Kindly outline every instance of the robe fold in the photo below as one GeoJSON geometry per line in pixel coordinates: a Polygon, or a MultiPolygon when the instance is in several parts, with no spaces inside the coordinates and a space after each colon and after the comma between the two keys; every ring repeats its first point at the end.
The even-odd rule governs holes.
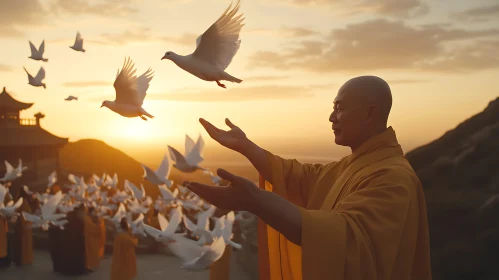
{"type": "Polygon", "coordinates": [[[230,245],[226,245],[225,250],[222,256],[214,263],[212,265],[210,269],[210,280],[229,280],[230,278],[230,268],[231,260],[232,248],[230,245]]]}
{"type": "Polygon", "coordinates": [[[135,249],[138,244],[138,239],[133,237],[130,233],[126,232],[120,232],[116,234],[113,247],[113,252],[111,268],[111,280],[129,280],[135,278],[137,274],[136,260],[135,249]]]}
{"type": "Polygon", "coordinates": [[[98,226],[99,224],[100,236],[99,253],[99,257],[102,258],[104,257],[105,251],[106,242],[107,234],[106,227],[104,219],[100,218],[97,220],[99,221],[98,226]]]}
{"type": "Polygon", "coordinates": [[[75,211],[67,213],[67,218],[68,222],[65,226],[65,229],[61,233],[61,241],[59,246],[64,246],[61,254],[60,271],[66,275],[81,275],[86,273],[85,252],[84,223],[77,215],[75,211]]]}
{"type": "Polygon", "coordinates": [[[260,187],[276,193],[297,205],[300,211],[302,222],[301,246],[292,243],[271,227],[259,220],[259,261],[260,279],[302,279],[306,280],[325,279],[370,279],[374,280],[399,279],[431,280],[429,235],[425,200],[421,184],[398,143],[394,130],[390,126],[387,130],[367,140],[352,154],[330,164],[302,164],[295,160],[287,160],[267,152],[271,173],[270,183],[260,177],[260,187]]]}
{"type": "Polygon", "coordinates": [[[18,265],[27,265],[32,264],[33,260],[33,244],[31,222],[27,221],[21,213],[24,212],[32,214],[31,208],[27,199],[24,199],[22,204],[18,211],[20,214],[17,220],[15,225],[14,244],[14,262],[18,265]]]}
{"type": "Polygon", "coordinates": [[[101,245],[100,232],[100,227],[92,221],[92,220],[87,214],[84,218],[84,227],[85,249],[85,260],[86,268],[93,271],[99,266],[100,262],[99,250],[101,245]]]}

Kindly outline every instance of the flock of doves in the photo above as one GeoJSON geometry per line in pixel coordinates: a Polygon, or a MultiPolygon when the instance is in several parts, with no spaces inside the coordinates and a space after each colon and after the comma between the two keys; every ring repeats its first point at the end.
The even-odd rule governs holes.
{"type": "MultiPolygon", "coordinates": [[[[94,208],[98,216],[110,221],[116,230],[120,231],[119,222],[126,217],[134,235],[154,237],[156,241],[166,244],[171,252],[183,260],[182,267],[190,270],[199,271],[207,269],[222,256],[227,244],[239,250],[242,246],[232,241],[232,227],[235,219],[243,219],[244,211],[237,214],[231,212],[218,218],[213,217],[215,206],[209,204],[186,188],[168,179],[172,166],[185,173],[191,173],[199,169],[209,175],[215,185],[220,185],[221,179],[209,170],[200,166],[204,144],[201,134],[196,142],[186,134],[185,154],[168,145],[169,154],[174,164],[170,164],[167,154],[156,171],[141,163],[144,170],[143,178],[158,186],[161,195],[154,201],[146,194],[142,184],[140,189],[128,180],[124,180],[124,191],[117,188],[118,179],[116,174],[112,177],[105,173],[101,178],[96,175],[88,182],[71,174],[68,178],[71,184],[68,192],[64,194],[60,191],[53,195],[49,194],[49,188],[57,181],[55,172],[50,175],[47,192],[42,194],[35,193],[41,204],[41,212],[30,214],[23,211],[22,215],[35,227],[47,230],[49,225],[64,228],[66,214],[81,204],[94,208]],[[153,204],[158,213],[157,217],[160,225],[160,230],[144,223],[144,216],[153,204]],[[210,219],[216,220],[214,228],[210,230],[210,219]],[[189,216],[195,218],[197,222],[193,222],[189,216]]],[[[168,59],[184,70],[206,81],[215,81],[222,89],[227,87],[219,81],[223,80],[238,83],[242,81],[225,72],[240,46],[239,34],[242,27],[243,15],[235,16],[240,6],[238,1],[234,8],[230,5],[218,20],[196,39],[196,50],[191,54],[183,56],[170,51],[166,52],[162,59],[168,59]]],[[[136,70],[131,60],[127,58],[114,83],[117,98],[113,101],[104,101],[101,105],[127,118],[138,117],[147,120],[144,116],[155,118],[141,107],[153,75],[151,68],[137,78],[135,74],[136,70]]],[[[20,177],[25,169],[20,158],[17,169],[5,160],[6,174],[0,181],[5,185],[0,184],[0,214],[9,217],[17,217],[16,209],[22,205],[22,199],[3,204],[10,182],[20,177]]],[[[44,87],[45,71],[42,66],[35,77],[28,73],[29,84],[36,87],[44,87]]],[[[38,61],[48,62],[43,56],[45,45],[44,40],[38,49],[30,42],[31,58],[38,61]]],[[[82,35],[78,31],[72,50],[84,52],[82,35]]],[[[29,194],[34,194],[24,185],[24,190],[29,194]]],[[[77,100],[77,97],[69,96],[66,100],[77,100]]]]}
{"type": "MultiPolygon", "coordinates": [[[[236,16],[240,5],[239,0],[232,10],[232,3],[225,11],[205,32],[196,39],[196,48],[194,52],[188,55],[180,55],[168,50],[161,59],[170,60],[182,69],[203,80],[207,81],[216,82],[219,87],[226,88],[220,81],[228,81],[241,84],[242,80],[232,76],[225,71],[238,51],[241,43],[239,36],[243,23],[243,14],[236,16]]],[[[116,95],[115,101],[103,100],[101,107],[106,107],[122,116],[130,118],[137,117],[147,121],[146,117],[155,118],[142,107],[142,106],[154,72],[150,68],[139,77],[135,76],[136,68],[128,56],[123,64],[122,69],[118,71],[114,84],[116,95]]],[[[37,87],[42,87],[46,89],[46,85],[43,81],[45,77],[45,71],[42,66],[34,78],[24,67],[28,77],[28,84],[37,87]]],[[[44,40],[38,49],[30,42],[31,54],[29,58],[39,61],[48,62],[48,59],[43,57],[45,46],[44,40]]],[[[83,38],[78,31],[72,49],[79,52],[86,52],[83,48],[83,38]]],[[[69,96],[65,100],[69,101],[79,99],[74,96],[69,96]]]]}
{"type": "MultiPolygon", "coordinates": [[[[113,231],[121,231],[120,222],[124,217],[130,226],[133,235],[140,237],[152,236],[157,242],[165,244],[173,254],[182,259],[183,263],[181,268],[193,271],[199,271],[206,270],[223,255],[227,244],[236,249],[242,249],[241,245],[232,241],[233,236],[232,229],[236,218],[241,222],[248,218],[242,210],[236,214],[232,211],[220,217],[213,216],[217,208],[203,200],[197,195],[185,187],[168,179],[172,168],[166,155],[161,164],[155,171],[142,164],[144,171],[143,179],[157,185],[161,194],[154,200],[147,195],[142,184],[138,187],[131,182],[125,179],[123,191],[118,188],[118,177],[116,173],[112,177],[105,173],[100,177],[94,174],[89,180],[69,174],[68,179],[71,184],[64,186],[69,190],[64,194],[61,190],[55,194],[50,194],[50,189],[57,181],[57,175],[54,171],[48,178],[47,189],[45,193],[32,192],[27,186],[22,186],[27,195],[36,196],[41,205],[39,210],[33,214],[22,212],[23,218],[32,223],[32,228],[40,228],[46,231],[51,226],[58,227],[63,230],[68,220],[64,220],[68,214],[81,204],[94,209],[94,214],[104,219],[113,231]],[[157,217],[160,230],[144,222],[145,216],[152,207],[158,211],[157,217]],[[214,227],[210,231],[210,219],[215,221],[214,227]]],[[[21,177],[27,167],[22,165],[23,160],[19,159],[19,165],[15,168],[6,160],[6,173],[0,180],[0,214],[10,219],[16,219],[18,214],[16,210],[23,204],[23,197],[16,201],[12,200],[4,205],[5,199],[12,181],[21,177]]],[[[186,148],[191,155],[198,154],[197,149],[192,139],[187,136],[186,148]]],[[[213,182],[218,185],[222,179],[215,176],[210,172],[213,182]]],[[[246,235],[242,234],[243,240],[246,235]]]]}

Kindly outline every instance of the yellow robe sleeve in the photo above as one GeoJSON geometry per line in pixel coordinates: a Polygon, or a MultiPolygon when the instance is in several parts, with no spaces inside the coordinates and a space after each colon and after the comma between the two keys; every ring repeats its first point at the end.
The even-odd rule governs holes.
{"type": "Polygon", "coordinates": [[[307,201],[314,189],[315,183],[319,176],[326,166],[321,164],[315,164],[301,163],[294,159],[284,159],[267,151],[266,150],[267,160],[270,166],[271,174],[270,183],[279,189],[268,190],[276,193],[294,203],[300,206],[306,206],[307,201]]]}
{"type": "Polygon", "coordinates": [[[138,243],[138,239],[133,237],[127,232],[121,232],[116,235],[113,248],[113,254],[111,268],[111,280],[130,280],[136,277],[137,273],[136,262],[135,248],[138,243]]]}
{"type": "Polygon", "coordinates": [[[0,258],[3,258],[7,256],[7,239],[8,225],[7,220],[3,217],[0,216],[0,258]]]}
{"type": "Polygon", "coordinates": [[[302,220],[302,273],[304,280],[315,279],[419,279],[424,280],[431,279],[431,275],[425,267],[413,267],[415,252],[414,244],[417,244],[419,216],[427,213],[419,208],[417,191],[419,186],[405,176],[400,176],[396,171],[386,172],[382,177],[377,176],[366,179],[354,190],[349,193],[330,211],[300,209],[302,220]],[[419,277],[414,278],[413,274],[420,273],[419,277]],[[420,269],[427,270],[422,272],[416,272],[420,269]]]}
{"type": "Polygon", "coordinates": [[[84,224],[85,246],[85,255],[86,265],[87,269],[93,270],[99,266],[100,260],[99,254],[100,242],[100,231],[99,227],[93,222],[89,216],[84,216],[84,224]]]}

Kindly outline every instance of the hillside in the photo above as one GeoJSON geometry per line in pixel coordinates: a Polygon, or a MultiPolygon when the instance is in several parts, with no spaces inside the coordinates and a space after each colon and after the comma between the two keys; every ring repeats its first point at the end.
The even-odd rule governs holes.
{"type": "Polygon", "coordinates": [[[432,252],[432,267],[435,279],[499,279],[499,272],[495,269],[499,256],[499,200],[488,200],[499,192],[499,98],[489,103],[485,110],[465,121],[439,138],[406,154],[413,167],[423,184],[428,212],[432,252]]]}
{"type": "MultiPolygon", "coordinates": [[[[60,178],[65,179],[69,173],[80,176],[90,177],[93,174],[100,176],[105,172],[111,175],[118,173],[118,184],[121,189],[125,178],[138,186],[142,180],[143,170],[140,163],[120,150],[114,148],[99,140],[89,139],[85,139],[74,142],[70,142],[60,150],[60,161],[61,169],[65,171],[65,174],[61,174],[60,178]]],[[[176,182],[180,183],[184,180],[195,180],[206,183],[210,182],[209,176],[199,171],[191,174],[182,174],[173,167],[169,177],[176,182]]],[[[143,183],[147,194],[154,198],[160,193],[157,186],[145,181],[143,183]]],[[[164,154],[158,153],[158,166],[161,161],[164,154]]]]}

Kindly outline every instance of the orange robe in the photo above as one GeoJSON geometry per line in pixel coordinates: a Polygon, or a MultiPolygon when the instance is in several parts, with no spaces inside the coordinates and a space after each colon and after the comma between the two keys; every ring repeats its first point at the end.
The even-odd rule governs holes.
{"type": "MultiPolygon", "coordinates": [[[[33,260],[33,251],[32,228],[31,229],[32,223],[24,219],[24,217],[21,213],[17,220],[15,229],[15,239],[14,252],[15,250],[14,259],[15,263],[19,265],[23,265],[32,264],[33,260]]],[[[32,212],[28,202],[25,198],[22,204],[18,210],[20,213],[24,212],[32,214],[32,212]]]]}
{"type": "Polygon", "coordinates": [[[230,268],[231,258],[232,248],[230,245],[226,245],[226,247],[224,253],[220,259],[219,259],[214,263],[212,265],[210,269],[210,280],[229,280],[230,278],[230,268]]]}
{"type": "Polygon", "coordinates": [[[114,242],[111,269],[111,280],[129,280],[134,278],[137,274],[136,260],[135,249],[138,244],[138,239],[133,237],[130,233],[126,232],[120,232],[116,234],[114,242]]]}
{"type": "Polygon", "coordinates": [[[8,251],[7,246],[8,246],[7,239],[8,227],[8,223],[7,219],[3,216],[0,216],[0,258],[3,258],[7,256],[8,251]]]}
{"type": "Polygon", "coordinates": [[[85,248],[85,260],[86,268],[90,270],[95,270],[99,266],[100,262],[99,250],[100,248],[100,230],[99,226],[94,223],[90,217],[86,215],[84,218],[84,226],[85,248]]]}
{"type": "Polygon", "coordinates": [[[106,231],[106,227],[104,219],[99,218],[100,239],[99,257],[101,258],[104,256],[105,252],[106,238],[107,238],[106,231]]]}
{"type": "Polygon", "coordinates": [[[278,194],[299,206],[302,222],[301,246],[291,243],[282,235],[260,220],[258,230],[260,279],[302,279],[306,280],[325,279],[367,279],[380,280],[411,279],[426,280],[431,279],[429,236],[425,201],[421,183],[405,157],[392,128],[390,126],[387,130],[367,140],[352,154],[336,162],[324,165],[316,164],[302,164],[295,160],[286,160],[267,152],[272,172],[270,183],[260,177],[260,187],[278,194]]]}

